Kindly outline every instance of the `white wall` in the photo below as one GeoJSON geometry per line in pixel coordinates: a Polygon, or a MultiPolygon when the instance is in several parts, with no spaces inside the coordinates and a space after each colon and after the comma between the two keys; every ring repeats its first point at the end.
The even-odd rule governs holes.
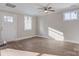
{"type": "MultiPolygon", "coordinates": [[[[16,20],[17,27],[16,25],[17,29],[16,27],[17,32],[15,33],[17,33],[17,37],[16,39],[12,39],[11,41],[20,40],[18,38],[26,38],[31,37],[36,35],[45,37],[49,37],[48,34],[48,27],[50,27],[54,29],[64,33],[64,37],[65,39],[63,40],[66,40],[74,42],[79,42],[79,25],[78,27],[79,23],[79,17],[78,20],[70,21],[64,21],[63,17],[63,13],[55,13],[43,16],[35,17],[33,17],[32,21],[33,19],[32,27],[32,31],[24,31],[24,21],[23,16],[25,15],[13,13],[9,13],[12,14],[16,15],[16,18],[17,22],[16,20]]],[[[1,11],[0,14],[0,16],[4,13],[1,11]]],[[[1,36],[0,38],[0,43],[1,41],[1,36]]],[[[8,12],[3,12],[6,13],[8,12]]],[[[1,34],[1,30],[0,32],[1,34]]]]}
{"type": "Polygon", "coordinates": [[[32,17],[32,30],[30,31],[25,31],[24,28],[24,15],[18,15],[17,18],[17,38],[26,38],[31,37],[36,35],[36,17],[32,17]]]}
{"type": "Polygon", "coordinates": [[[38,25],[39,29],[38,30],[38,34],[39,36],[43,36],[48,37],[48,27],[50,27],[54,29],[58,30],[62,32],[63,31],[62,28],[62,24],[61,17],[59,13],[54,13],[52,14],[51,14],[43,16],[38,17],[38,25]]]}
{"type": "MultiPolygon", "coordinates": [[[[32,17],[33,19],[32,19],[32,30],[31,31],[24,31],[24,15],[23,14],[16,14],[17,13],[5,12],[5,11],[0,11],[0,18],[4,15],[8,15],[9,14],[9,15],[15,15],[15,17],[14,20],[16,20],[15,24],[16,23],[16,29],[15,30],[16,30],[16,38],[15,39],[9,39],[7,41],[15,41],[15,40],[20,40],[26,38],[32,37],[36,35],[36,17],[32,17]]],[[[0,31],[0,34],[1,34],[1,31],[0,31]]],[[[0,39],[0,41],[2,40],[0,39]]],[[[1,19],[0,19],[1,22],[1,19]]],[[[27,16],[27,15],[26,16],[27,16]]],[[[0,29],[1,29],[1,28],[0,29]]],[[[8,34],[7,35],[8,35],[8,34]]],[[[1,36],[1,35],[0,35],[1,36]]],[[[4,37],[5,37],[5,36],[4,37]]],[[[11,36],[10,36],[11,37],[11,36]]],[[[0,38],[1,38],[1,37],[0,38]]]]}
{"type": "Polygon", "coordinates": [[[63,17],[63,13],[65,12],[60,12],[58,13],[54,13],[49,15],[43,16],[39,16],[38,19],[38,28],[39,26],[38,35],[41,36],[48,37],[48,27],[50,27],[64,33],[64,40],[67,41],[78,43],[79,43],[79,17],[78,20],[68,21],[64,21],[63,17]]]}
{"type": "Polygon", "coordinates": [[[12,41],[16,39],[17,37],[17,21],[16,16],[17,18],[16,14],[5,12],[0,12],[0,17],[2,22],[0,23],[2,23],[1,26],[2,27],[1,34],[1,39],[4,41],[12,41]],[[13,23],[5,22],[4,20],[4,16],[12,16],[13,18],[13,23]]]}
{"type": "Polygon", "coordinates": [[[63,22],[63,27],[64,31],[63,29],[65,40],[66,40],[77,43],[79,43],[79,16],[77,20],[65,21],[64,20],[62,14],[61,14],[63,22]]]}

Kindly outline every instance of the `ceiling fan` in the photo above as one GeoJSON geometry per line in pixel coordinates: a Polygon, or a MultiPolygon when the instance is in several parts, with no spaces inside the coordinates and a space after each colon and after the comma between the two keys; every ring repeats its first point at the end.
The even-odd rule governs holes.
{"type": "Polygon", "coordinates": [[[49,7],[50,4],[45,5],[47,6],[42,6],[41,8],[37,8],[39,9],[45,13],[51,12],[55,12],[55,11],[50,5],[49,7]]]}

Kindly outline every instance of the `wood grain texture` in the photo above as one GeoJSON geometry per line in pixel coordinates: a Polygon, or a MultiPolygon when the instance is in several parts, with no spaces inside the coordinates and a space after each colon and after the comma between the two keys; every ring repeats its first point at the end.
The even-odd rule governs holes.
{"type": "Polygon", "coordinates": [[[47,54],[57,55],[64,56],[79,56],[79,44],[71,43],[62,41],[58,41],[51,39],[44,38],[38,37],[35,37],[31,38],[18,41],[8,43],[5,48],[10,48],[18,50],[28,51],[40,53],[39,56],[46,53],[47,54]]]}

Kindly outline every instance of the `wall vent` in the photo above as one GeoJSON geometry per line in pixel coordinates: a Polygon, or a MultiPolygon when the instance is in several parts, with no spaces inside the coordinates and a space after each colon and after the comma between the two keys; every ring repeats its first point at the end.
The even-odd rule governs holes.
{"type": "Polygon", "coordinates": [[[10,3],[6,3],[7,8],[8,7],[15,8],[17,6],[15,5],[10,3]]]}

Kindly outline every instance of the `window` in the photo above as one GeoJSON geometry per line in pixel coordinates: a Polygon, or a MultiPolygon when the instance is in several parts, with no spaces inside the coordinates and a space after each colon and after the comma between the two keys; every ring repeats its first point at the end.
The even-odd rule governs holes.
{"type": "Polygon", "coordinates": [[[31,30],[32,28],[32,17],[28,16],[24,16],[24,30],[31,30]]]}
{"type": "Polygon", "coordinates": [[[74,12],[68,12],[64,13],[64,20],[77,20],[77,12],[73,11],[74,12]]]}
{"type": "Polygon", "coordinates": [[[13,17],[11,16],[4,16],[4,21],[6,22],[13,23],[13,17]]]}

